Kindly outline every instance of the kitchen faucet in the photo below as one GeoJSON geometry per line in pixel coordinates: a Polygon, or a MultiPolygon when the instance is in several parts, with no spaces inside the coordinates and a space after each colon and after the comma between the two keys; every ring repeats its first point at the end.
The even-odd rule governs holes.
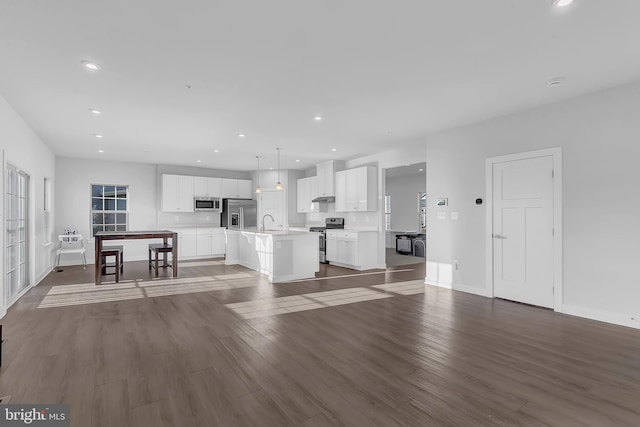
{"type": "Polygon", "coordinates": [[[264,214],[262,218],[262,223],[261,232],[263,232],[265,231],[264,220],[265,222],[265,217],[270,217],[275,224],[275,220],[274,217],[270,214],[264,214]]]}

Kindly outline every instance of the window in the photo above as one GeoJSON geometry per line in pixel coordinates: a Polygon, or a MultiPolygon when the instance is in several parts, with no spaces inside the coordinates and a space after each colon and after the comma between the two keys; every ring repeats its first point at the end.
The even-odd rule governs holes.
{"type": "Polygon", "coordinates": [[[44,178],[44,196],[43,225],[43,243],[50,243],[52,240],[51,212],[51,180],[47,178],[44,178]]]}
{"type": "Polygon", "coordinates": [[[126,231],[128,228],[128,186],[102,185],[91,185],[91,219],[92,237],[99,231],[126,231]]]}
{"type": "Polygon", "coordinates": [[[387,195],[385,197],[385,204],[384,208],[385,216],[385,229],[390,231],[391,227],[391,196],[387,195]]]}

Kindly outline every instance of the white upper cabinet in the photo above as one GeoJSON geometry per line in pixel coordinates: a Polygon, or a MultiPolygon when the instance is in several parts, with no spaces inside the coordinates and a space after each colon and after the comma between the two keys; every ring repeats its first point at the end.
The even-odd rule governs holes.
{"type": "Polygon", "coordinates": [[[197,197],[222,197],[222,179],[213,177],[194,177],[194,195],[197,197]]]}
{"type": "Polygon", "coordinates": [[[253,199],[253,185],[252,180],[237,179],[238,198],[249,199],[253,199]]]}
{"type": "Polygon", "coordinates": [[[317,187],[318,178],[316,176],[312,177],[302,178],[297,180],[297,213],[304,213],[321,212],[321,204],[312,202],[312,200],[316,197],[318,192],[317,187]]]}
{"type": "Polygon", "coordinates": [[[336,193],[335,208],[336,212],[356,212],[377,211],[377,168],[373,166],[365,166],[357,168],[336,172],[336,193]]]}
{"type": "Polygon", "coordinates": [[[194,177],[190,176],[173,175],[163,174],[162,177],[162,211],[167,212],[194,212],[194,177]]]}
{"type": "Polygon", "coordinates": [[[317,189],[315,194],[312,194],[312,199],[318,197],[324,197],[335,196],[335,187],[334,183],[335,173],[344,169],[345,165],[344,161],[336,161],[335,160],[324,162],[316,165],[317,175],[317,189]]]}
{"type": "Polygon", "coordinates": [[[222,198],[233,198],[250,199],[253,197],[252,180],[233,179],[223,178],[222,181],[222,198]]]}

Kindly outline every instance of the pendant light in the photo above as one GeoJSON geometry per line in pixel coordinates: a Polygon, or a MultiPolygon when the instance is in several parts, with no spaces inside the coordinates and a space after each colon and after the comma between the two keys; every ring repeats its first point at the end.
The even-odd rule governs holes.
{"type": "Polygon", "coordinates": [[[275,187],[276,190],[282,190],[283,188],[283,187],[280,181],[280,148],[276,148],[276,149],[278,153],[278,164],[277,162],[278,170],[278,181],[275,187]]]}
{"type": "Polygon", "coordinates": [[[255,193],[261,193],[261,189],[259,184],[260,182],[260,165],[259,156],[256,156],[257,162],[258,162],[257,175],[257,185],[255,191],[255,193]]]}

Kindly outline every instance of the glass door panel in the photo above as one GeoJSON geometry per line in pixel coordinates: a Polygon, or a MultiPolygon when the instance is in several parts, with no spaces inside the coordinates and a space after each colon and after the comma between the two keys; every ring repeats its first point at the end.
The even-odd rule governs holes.
{"type": "Polygon", "coordinates": [[[5,267],[6,275],[5,279],[7,302],[11,303],[21,291],[29,285],[27,274],[27,227],[28,175],[11,165],[7,165],[5,201],[5,222],[6,234],[5,238],[6,250],[5,267]]]}

